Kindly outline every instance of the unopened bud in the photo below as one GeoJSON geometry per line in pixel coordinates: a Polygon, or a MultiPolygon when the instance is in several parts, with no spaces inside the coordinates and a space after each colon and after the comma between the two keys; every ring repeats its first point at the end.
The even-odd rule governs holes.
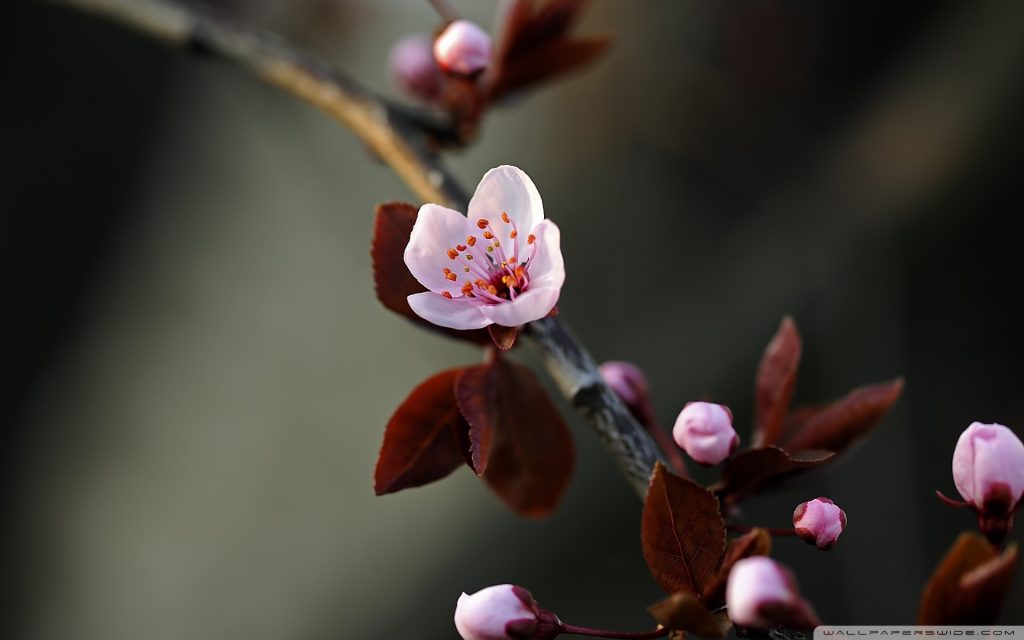
{"type": "Polygon", "coordinates": [[[795,629],[811,629],[820,624],[814,611],[799,593],[795,578],[785,567],[767,557],[759,556],[742,559],[736,562],[729,574],[726,592],[727,615],[736,625],[761,629],[773,627],[785,627],[795,629]]]}
{"type": "Polygon", "coordinates": [[[489,63],[491,59],[492,43],[490,35],[477,25],[465,20],[456,20],[447,26],[434,43],[433,50],[436,61],[445,71],[470,76],[483,70],[489,63]]]}
{"type": "Polygon", "coordinates": [[[465,640],[550,640],[561,632],[561,624],[556,616],[540,608],[528,590],[508,583],[485,588],[471,595],[463,593],[458,601],[454,617],[455,625],[460,636],[465,640]]]}
{"type": "Polygon", "coordinates": [[[828,550],[834,547],[839,537],[847,527],[847,518],[845,512],[827,497],[821,497],[798,505],[793,514],[793,524],[797,534],[808,543],[814,545],[823,550],[828,550]]]}
{"type": "Polygon", "coordinates": [[[976,421],[966,429],[959,438],[953,454],[952,469],[955,484],[962,497],[978,511],[995,515],[1006,515],[1013,511],[1024,493],[1024,444],[1011,430],[1001,424],[983,424],[976,421]]]}
{"type": "Polygon", "coordinates": [[[739,439],[732,425],[732,413],[726,406],[705,402],[692,402],[687,404],[677,418],[673,430],[673,439],[683,449],[697,462],[706,466],[718,464],[728,457],[738,445],[739,439]]]}
{"type": "Polygon", "coordinates": [[[389,65],[392,77],[397,85],[410,96],[429,102],[436,98],[440,92],[443,76],[433,54],[431,39],[424,34],[414,34],[405,37],[396,42],[389,55],[389,65]]]}
{"type": "Polygon", "coordinates": [[[654,415],[647,378],[641,369],[632,363],[621,361],[609,361],[600,365],[599,370],[604,381],[614,393],[618,395],[636,419],[644,426],[650,428],[654,415]]]}
{"type": "Polygon", "coordinates": [[[1012,517],[1024,494],[1024,443],[1008,428],[999,424],[984,424],[975,421],[961,435],[953,452],[952,469],[955,484],[962,497],[977,514],[981,531],[996,545],[1000,545],[1012,528],[1012,517]]]}

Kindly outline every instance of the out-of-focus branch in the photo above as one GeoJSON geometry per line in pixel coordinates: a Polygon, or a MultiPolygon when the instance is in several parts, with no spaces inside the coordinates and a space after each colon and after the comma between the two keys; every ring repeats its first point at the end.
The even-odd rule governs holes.
{"type": "Polygon", "coordinates": [[[437,162],[429,148],[430,139],[419,119],[374,95],[317,57],[304,52],[273,35],[236,27],[211,14],[169,3],[150,0],[49,0],[55,4],[69,6],[107,18],[126,27],[199,54],[232,62],[252,72],[269,84],[311,103],[355,132],[368,148],[389,165],[419,198],[432,202],[457,202],[465,199],[464,193],[437,162]]]}
{"type": "MultiPolygon", "coordinates": [[[[407,184],[414,194],[424,200],[466,210],[467,197],[429,148],[431,133],[415,118],[372,93],[316,57],[302,52],[275,36],[235,27],[209,14],[155,0],[49,0],[54,3],[96,14],[165,42],[241,65],[273,86],[308,101],[348,127],[407,184]]],[[[544,353],[546,366],[564,395],[592,424],[630,483],[642,497],[646,495],[650,474],[661,455],[653,440],[619,399],[604,383],[594,360],[559,318],[549,318],[533,323],[528,334],[544,353]]]]}

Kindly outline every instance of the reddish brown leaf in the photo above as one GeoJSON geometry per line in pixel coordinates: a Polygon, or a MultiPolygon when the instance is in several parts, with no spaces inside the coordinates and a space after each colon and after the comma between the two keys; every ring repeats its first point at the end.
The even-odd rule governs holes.
{"type": "Polygon", "coordinates": [[[674,475],[658,462],[653,473],[644,507],[642,521],[642,543],[644,557],[656,582],[669,594],[686,591],[699,598],[709,580],[715,575],[724,554],[726,534],[725,523],[719,511],[719,500],[708,490],[693,481],[674,475]]]}
{"type": "Polygon", "coordinates": [[[558,504],[568,484],[574,465],[574,450],[570,432],[558,410],[532,372],[501,357],[496,357],[489,363],[470,369],[459,379],[457,395],[460,408],[470,426],[471,437],[477,438],[473,447],[481,452],[475,465],[483,464],[483,478],[507,505],[521,515],[529,517],[547,516],[558,504]]]}
{"type": "Polygon", "coordinates": [[[755,387],[755,431],[752,441],[754,446],[772,445],[778,441],[792,397],[802,349],[801,340],[795,324],[790,316],[785,316],[777,332],[767,346],[760,362],[755,387]]]}
{"type": "Polygon", "coordinates": [[[791,474],[821,465],[834,457],[835,453],[824,451],[806,451],[791,455],[777,447],[761,447],[746,450],[726,460],[721,483],[716,488],[716,492],[725,501],[731,503],[791,474]]]}
{"type": "Polygon", "coordinates": [[[524,89],[545,82],[583,67],[595,60],[606,51],[611,42],[610,38],[603,36],[558,40],[533,49],[517,57],[502,68],[500,75],[490,89],[492,98],[496,98],[511,91],[524,89]]]}
{"type": "Polygon", "coordinates": [[[728,616],[723,613],[712,614],[699,599],[690,592],[682,591],[674,594],[650,606],[648,610],[657,622],[669,629],[684,630],[706,638],[724,638],[731,626],[728,616]]]}
{"type": "Polygon", "coordinates": [[[1018,560],[1018,551],[1016,545],[1011,545],[1002,555],[982,536],[974,532],[966,532],[961,534],[939,564],[924,590],[918,616],[918,623],[925,625],[985,625],[995,623],[1003,601],[1011,585],[1014,571],[1018,560]]]}
{"type": "Polygon", "coordinates": [[[729,574],[734,564],[741,559],[761,555],[766,556],[770,554],[772,543],[771,537],[767,530],[760,528],[755,528],[741,537],[731,540],[726,549],[722,563],[716,574],[705,587],[703,600],[709,608],[713,609],[725,605],[725,591],[729,574]]]}
{"type": "Polygon", "coordinates": [[[504,18],[504,28],[497,51],[498,62],[506,62],[533,49],[564,37],[571,28],[588,0],[547,0],[538,7],[536,0],[514,0],[507,9],[504,18]]]}
{"type": "Polygon", "coordinates": [[[498,390],[497,379],[498,368],[490,363],[465,369],[455,381],[455,397],[459,408],[468,425],[470,464],[479,477],[485,474],[490,455],[497,420],[494,416],[498,390]]]}
{"type": "Polygon", "coordinates": [[[377,496],[426,484],[445,477],[466,461],[464,445],[458,431],[468,429],[457,407],[454,392],[455,381],[462,369],[451,369],[432,376],[414,389],[398,408],[389,421],[385,431],[384,441],[374,473],[374,489],[377,496]]]}
{"type": "Polygon", "coordinates": [[[407,301],[409,295],[427,290],[409,273],[404,261],[404,252],[417,216],[417,208],[407,203],[391,202],[378,205],[376,210],[371,254],[376,294],[381,303],[388,309],[422,326],[449,336],[483,345],[490,344],[491,340],[486,330],[459,331],[440,327],[426,321],[413,312],[407,301]]]}
{"type": "Polygon", "coordinates": [[[814,449],[827,450],[840,453],[866,434],[879,423],[900,396],[904,385],[903,379],[899,378],[890,382],[866,386],[853,391],[846,396],[816,411],[792,437],[784,446],[788,451],[800,451],[814,449]]]}
{"type": "Polygon", "coordinates": [[[495,66],[489,77],[488,96],[491,100],[577,69],[595,60],[610,44],[610,38],[604,37],[573,38],[569,33],[587,3],[586,0],[549,0],[538,5],[531,0],[520,0],[512,2],[504,17],[504,29],[498,47],[495,66]]]}

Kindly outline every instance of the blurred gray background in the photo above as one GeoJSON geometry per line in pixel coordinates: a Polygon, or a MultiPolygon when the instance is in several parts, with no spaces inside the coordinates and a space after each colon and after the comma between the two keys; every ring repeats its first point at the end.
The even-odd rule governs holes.
{"type": "MultiPolygon", "coordinates": [[[[499,582],[519,582],[569,622],[626,629],[650,627],[644,607],[660,596],[639,553],[640,505],[584,422],[572,415],[579,467],[561,509],[546,522],[513,517],[466,469],[433,486],[375,499],[370,480],[385,421],[410,388],[436,370],[477,360],[476,350],[423,332],[381,308],[374,299],[368,254],[374,203],[411,197],[400,182],[335,121],[228,66],[188,57],[101,21],[44,4],[13,2],[0,9],[3,91],[3,312],[4,540],[8,637],[89,640],[209,638],[455,638],[451,617],[457,595],[499,582]]],[[[750,504],[749,521],[783,527],[797,502],[826,494],[845,507],[851,523],[838,548],[826,555],[791,539],[775,544],[824,619],[838,623],[910,623],[931,568],[972,517],[940,506],[932,489],[951,491],[950,455],[958,433],[973,420],[998,421],[1024,431],[1021,238],[1024,77],[1024,3],[661,0],[640,3],[594,0],[582,30],[613,33],[617,44],[599,65],[490,116],[479,144],[449,160],[470,189],[488,167],[511,162],[530,172],[560,227],[569,275],[559,308],[598,359],[632,359],[649,371],[661,420],[669,423],[686,401],[706,395],[732,406],[748,442],[754,367],[783,313],[793,313],[806,339],[798,402],[836,397],[858,384],[906,375],[907,393],[871,440],[816,479],[750,504]]],[[[436,26],[426,2],[410,0],[267,0],[223,5],[241,21],[280,30],[382,92],[390,92],[384,60],[395,38],[436,26]]],[[[490,27],[495,3],[461,0],[456,9],[490,27]]],[[[1003,617],[1024,624],[1024,590],[1018,581],[1003,617]]]]}

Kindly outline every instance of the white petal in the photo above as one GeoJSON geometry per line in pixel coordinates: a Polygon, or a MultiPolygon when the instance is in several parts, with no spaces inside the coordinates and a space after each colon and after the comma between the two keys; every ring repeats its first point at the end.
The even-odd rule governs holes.
{"type": "Polygon", "coordinates": [[[468,206],[468,216],[474,231],[479,232],[477,221],[481,219],[488,220],[504,251],[510,258],[514,250],[515,242],[509,235],[512,230],[512,225],[502,221],[502,213],[507,213],[519,233],[520,256],[524,251],[527,234],[544,219],[542,200],[533,182],[525,172],[513,166],[503,165],[487,172],[482,179],[468,206]]]}
{"type": "MultiPolygon", "coordinates": [[[[560,229],[550,220],[543,220],[533,229],[532,233],[535,237],[535,242],[538,246],[536,255],[529,267],[530,289],[536,286],[561,288],[565,279],[565,271],[564,262],[560,248],[560,229]]],[[[531,246],[526,251],[526,256],[530,256],[531,246]]]]}
{"type": "Polygon", "coordinates": [[[425,204],[420,209],[404,254],[405,263],[414,277],[429,290],[439,293],[446,291],[457,297],[462,295],[457,284],[447,280],[442,269],[447,267],[455,271],[461,271],[461,263],[451,260],[446,252],[464,241],[469,234],[469,224],[466,218],[456,211],[432,204],[425,204]]]}
{"type": "Polygon", "coordinates": [[[560,289],[556,287],[534,287],[532,282],[527,292],[519,296],[515,300],[492,305],[482,305],[479,310],[492,322],[501,326],[514,327],[545,317],[555,305],[559,297],[560,289]]]}
{"type": "Polygon", "coordinates": [[[482,307],[479,303],[461,299],[449,299],[439,294],[431,292],[424,292],[411,295],[407,299],[410,306],[415,313],[426,320],[439,326],[460,330],[477,329],[493,324],[481,311],[482,307]]]}

